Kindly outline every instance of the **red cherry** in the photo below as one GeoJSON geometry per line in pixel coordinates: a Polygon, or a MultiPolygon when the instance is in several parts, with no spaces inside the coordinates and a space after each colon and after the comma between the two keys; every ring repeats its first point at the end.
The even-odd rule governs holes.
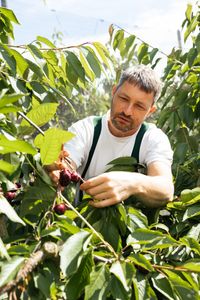
{"type": "Polygon", "coordinates": [[[80,175],[75,171],[71,173],[71,181],[75,183],[77,183],[80,179],[80,175]]]}
{"type": "Polygon", "coordinates": [[[59,182],[61,186],[66,186],[70,183],[71,179],[71,172],[67,169],[65,169],[61,171],[60,174],[59,182]]]}
{"type": "Polygon", "coordinates": [[[64,212],[68,209],[68,207],[65,203],[61,203],[59,204],[58,204],[54,206],[54,210],[57,214],[61,215],[65,213],[64,212]]]}
{"type": "Polygon", "coordinates": [[[5,192],[4,196],[5,196],[7,200],[11,201],[12,200],[16,197],[16,195],[15,191],[9,191],[5,192]]]}

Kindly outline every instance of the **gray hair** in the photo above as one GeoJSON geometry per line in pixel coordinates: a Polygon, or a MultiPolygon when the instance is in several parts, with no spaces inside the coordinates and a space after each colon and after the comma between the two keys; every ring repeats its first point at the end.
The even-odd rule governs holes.
{"type": "Polygon", "coordinates": [[[122,72],[121,76],[117,85],[117,89],[126,81],[138,87],[143,91],[148,93],[152,93],[153,91],[154,97],[154,101],[156,101],[159,97],[161,92],[162,86],[162,82],[158,76],[157,78],[157,76],[153,69],[146,65],[137,65],[130,68],[122,72]]]}

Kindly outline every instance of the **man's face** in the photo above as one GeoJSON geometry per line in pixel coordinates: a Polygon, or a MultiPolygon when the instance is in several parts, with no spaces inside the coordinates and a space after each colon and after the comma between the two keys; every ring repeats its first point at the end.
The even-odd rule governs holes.
{"type": "Polygon", "coordinates": [[[141,90],[136,86],[128,82],[124,82],[117,90],[115,86],[113,89],[112,94],[111,114],[109,122],[109,128],[112,134],[116,136],[129,136],[136,132],[139,127],[142,123],[151,113],[155,111],[154,101],[154,97],[153,93],[147,93],[141,90]]]}

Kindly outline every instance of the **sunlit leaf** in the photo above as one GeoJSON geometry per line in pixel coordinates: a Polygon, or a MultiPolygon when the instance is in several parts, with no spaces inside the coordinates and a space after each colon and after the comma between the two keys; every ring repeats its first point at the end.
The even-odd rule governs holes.
{"type": "MultiPolygon", "coordinates": [[[[39,105],[28,112],[26,116],[34,123],[38,126],[42,126],[52,119],[56,112],[58,105],[57,103],[45,103],[40,105],[39,105]]],[[[24,119],[23,119],[21,123],[21,126],[33,126],[30,124],[24,119]]]]}
{"type": "Polygon", "coordinates": [[[0,134],[0,153],[2,154],[16,152],[18,151],[24,153],[28,153],[34,155],[37,153],[36,149],[27,142],[19,140],[11,140],[7,139],[4,135],[0,134]]]}
{"type": "Polygon", "coordinates": [[[23,225],[25,225],[24,221],[19,217],[14,209],[7,200],[6,198],[1,195],[0,196],[0,213],[2,213],[6,215],[11,221],[19,223],[23,225]]]}
{"type": "Polygon", "coordinates": [[[46,131],[45,132],[43,137],[41,134],[37,136],[34,142],[36,146],[40,148],[41,160],[43,165],[47,165],[52,163],[56,161],[57,160],[60,153],[62,144],[67,142],[75,135],[71,133],[58,128],[51,128],[46,131]]]}
{"type": "MultiPolygon", "coordinates": [[[[16,168],[16,167],[9,163],[3,160],[0,160],[0,170],[9,174],[13,173],[16,168]]],[[[1,145],[0,148],[1,150],[1,145]]]]}

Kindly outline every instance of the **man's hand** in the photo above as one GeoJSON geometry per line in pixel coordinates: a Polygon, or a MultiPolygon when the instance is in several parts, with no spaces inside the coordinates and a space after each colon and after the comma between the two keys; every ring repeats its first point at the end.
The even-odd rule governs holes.
{"type": "Polygon", "coordinates": [[[94,200],[89,202],[92,206],[100,208],[101,207],[111,206],[112,205],[117,204],[127,199],[130,195],[132,181],[130,181],[130,173],[126,172],[107,172],[109,173],[104,173],[96,177],[92,178],[81,184],[80,189],[84,191],[88,194],[91,195],[94,200]]]}
{"type": "Polygon", "coordinates": [[[172,201],[174,188],[172,179],[171,168],[165,164],[161,162],[153,162],[148,166],[147,171],[147,175],[139,173],[131,172],[124,172],[118,171],[105,173],[96,177],[92,178],[81,184],[80,188],[92,197],[95,200],[89,202],[92,206],[100,208],[116,204],[121,202],[127,199],[132,195],[136,196],[139,201],[148,207],[160,207],[166,205],[167,201],[172,201]]]}
{"type": "Polygon", "coordinates": [[[65,157],[69,157],[69,153],[67,151],[63,150],[62,149],[59,155],[58,160],[53,163],[54,164],[48,165],[47,165],[44,167],[51,179],[54,184],[57,185],[60,177],[60,171],[64,169],[68,168],[68,166],[64,159],[65,157]]]}

